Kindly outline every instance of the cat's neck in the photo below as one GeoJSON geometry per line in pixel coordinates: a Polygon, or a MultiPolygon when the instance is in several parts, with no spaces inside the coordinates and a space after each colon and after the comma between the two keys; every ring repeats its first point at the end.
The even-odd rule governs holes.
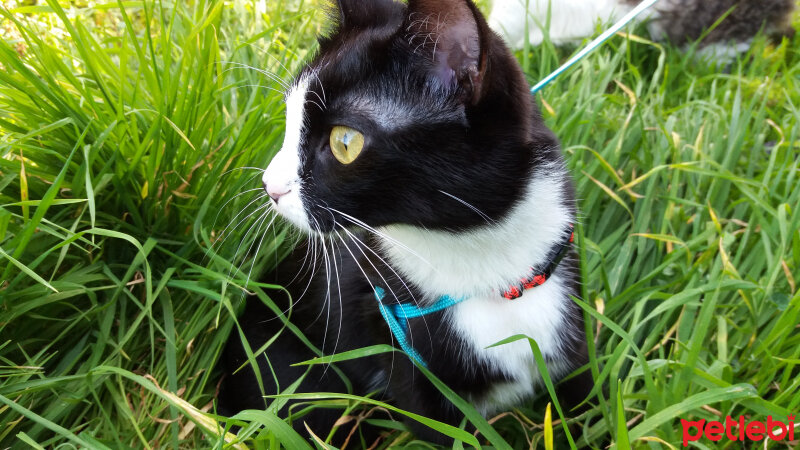
{"type": "Polygon", "coordinates": [[[380,241],[380,246],[397,273],[423,291],[427,302],[443,295],[470,297],[500,292],[530,274],[530,267],[540,267],[546,263],[552,249],[563,240],[570,224],[575,223],[566,183],[569,178],[561,164],[552,164],[538,170],[528,183],[526,194],[503,219],[469,231],[457,233],[435,230],[428,230],[408,225],[393,225],[380,228],[384,236],[380,241]]]}

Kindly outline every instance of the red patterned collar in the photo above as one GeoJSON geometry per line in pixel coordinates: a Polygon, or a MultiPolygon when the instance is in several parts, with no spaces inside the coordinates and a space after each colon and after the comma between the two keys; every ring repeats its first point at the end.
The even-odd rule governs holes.
{"type": "Polygon", "coordinates": [[[502,293],[503,297],[509,300],[514,300],[522,296],[525,289],[530,289],[544,284],[569,250],[574,240],[574,227],[570,223],[568,238],[563,241],[553,248],[550,253],[551,256],[546,264],[541,269],[537,269],[533,267],[530,268],[529,276],[520,280],[519,284],[510,286],[510,287],[502,293]]]}

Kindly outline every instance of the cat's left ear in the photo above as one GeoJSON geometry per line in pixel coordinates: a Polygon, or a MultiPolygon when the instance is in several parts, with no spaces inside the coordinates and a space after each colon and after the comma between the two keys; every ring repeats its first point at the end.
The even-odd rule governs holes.
{"type": "Polygon", "coordinates": [[[408,33],[408,41],[414,53],[423,53],[432,64],[431,75],[433,82],[450,91],[457,91],[465,103],[475,104],[480,100],[486,67],[485,41],[489,32],[488,26],[475,5],[469,0],[408,0],[408,14],[404,28],[408,33]]]}
{"type": "Polygon", "coordinates": [[[337,0],[330,5],[330,11],[338,30],[357,30],[362,31],[366,29],[378,28],[398,22],[403,9],[402,3],[395,0],[372,0],[368,1],[360,0],[337,0]]]}

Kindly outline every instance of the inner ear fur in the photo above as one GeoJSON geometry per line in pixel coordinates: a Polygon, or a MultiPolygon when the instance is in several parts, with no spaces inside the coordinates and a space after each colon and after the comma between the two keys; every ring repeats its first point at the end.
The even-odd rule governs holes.
{"type": "Polygon", "coordinates": [[[462,96],[465,103],[476,104],[480,98],[486,69],[486,43],[489,31],[488,26],[475,5],[469,0],[409,0],[406,21],[404,28],[408,34],[408,42],[414,52],[426,55],[431,63],[431,76],[434,82],[446,89],[456,91],[462,96]]]}

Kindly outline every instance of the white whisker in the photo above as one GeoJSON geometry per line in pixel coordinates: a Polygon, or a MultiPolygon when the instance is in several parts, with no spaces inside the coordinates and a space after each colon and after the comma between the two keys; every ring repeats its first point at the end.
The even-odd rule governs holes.
{"type": "Polygon", "coordinates": [[[271,203],[267,202],[257,208],[251,213],[247,215],[234,225],[232,223],[254,203],[262,199],[267,195],[265,193],[258,196],[244,207],[231,221],[228,226],[226,226],[220,234],[221,237],[223,237],[221,242],[220,242],[219,246],[222,247],[224,243],[233,233],[226,234],[229,228],[233,225],[234,227],[231,231],[235,230],[236,228],[251,217],[256,213],[263,210],[271,211],[272,207],[271,203]]]}
{"type": "Polygon", "coordinates": [[[319,77],[319,72],[318,70],[313,72],[315,77],[316,77],[319,84],[322,92],[322,96],[323,104],[324,106],[327,99],[326,94],[324,89],[324,85],[322,83],[320,78],[319,77]]]}
{"type": "MultiPolygon", "coordinates": [[[[267,214],[262,214],[260,218],[255,221],[248,229],[244,235],[243,235],[231,261],[231,266],[228,272],[227,278],[230,279],[240,250],[242,246],[247,240],[248,236],[251,234],[254,229],[258,230],[263,224],[266,219],[267,214]]],[[[237,273],[241,273],[241,266],[244,262],[243,260],[237,268],[237,273]]],[[[249,252],[255,242],[255,239],[250,245],[245,255],[249,252]]],[[[246,286],[243,287],[246,289],[246,286]]]]}
{"type": "MultiPolygon", "coordinates": [[[[332,256],[334,267],[334,274],[336,275],[337,291],[338,295],[337,297],[339,305],[339,312],[338,317],[339,317],[336,341],[334,345],[333,354],[337,354],[336,353],[341,335],[343,315],[343,309],[340,280],[339,269],[337,262],[336,249],[336,243],[331,236],[331,242],[332,256]]],[[[339,257],[341,259],[341,253],[339,257]]]]}
{"type": "Polygon", "coordinates": [[[285,70],[288,76],[291,77],[292,75],[292,71],[285,65],[284,65],[282,61],[275,56],[270,53],[271,52],[266,52],[266,55],[271,58],[276,62],[277,62],[280,67],[285,70]]]}
{"type": "MultiPolygon", "coordinates": [[[[363,275],[368,284],[372,287],[376,286],[370,279],[356,257],[355,256],[342,236],[337,232],[334,233],[340,240],[342,244],[347,251],[350,255],[353,261],[363,275]]],[[[395,352],[392,352],[392,358],[390,366],[390,371],[388,377],[389,381],[393,372],[394,361],[395,356],[395,352]]],[[[393,337],[391,330],[388,329],[390,342],[392,341],[393,337]]],[[[387,388],[388,390],[388,381],[386,388],[384,391],[384,396],[387,388]]],[[[345,229],[340,225],[339,223],[340,228],[345,229]]]]}
{"type": "MultiPolygon", "coordinates": [[[[221,213],[229,203],[238,197],[245,194],[256,191],[261,190],[261,188],[257,188],[253,189],[247,190],[235,195],[219,208],[214,220],[212,223],[211,230],[213,230],[216,224],[221,213]]],[[[215,247],[222,233],[211,243],[211,244],[206,250],[204,256],[204,260],[208,257],[208,253],[215,247]]],[[[263,194],[258,196],[245,207],[245,208],[254,202],[266,196],[267,195],[263,194]]]]}
{"type": "Polygon", "coordinates": [[[245,64],[237,62],[227,61],[221,61],[217,64],[229,64],[235,66],[234,68],[230,69],[225,69],[226,71],[238,68],[243,69],[249,69],[257,72],[278,83],[287,90],[290,89],[289,84],[281,78],[275,74],[267,70],[261,69],[245,64]]]}
{"type": "Polygon", "coordinates": [[[436,270],[427,260],[413,250],[406,246],[406,245],[368,225],[362,221],[354,217],[333,208],[328,208],[329,210],[337,213],[350,222],[363,228],[368,231],[408,252],[433,269],[436,270]]]}
{"type": "MultiPolygon", "coordinates": [[[[323,265],[325,273],[326,291],[323,302],[326,307],[325,333],[323,335],[323,340],[321,348],[323,352],[327,341],[327,334],[330,318],[330,305],[331,301],[330,292],[330,262],[328,257],[327,248],[324,238],[318,235],[314,236],[320,240],[320,244],[323,254],[323,265]]],[[[313,216],[310,217],[319,230],[319,224],[313,216]]]]}
{"type": "Polygon", "coordinates": [[[253,84],[248,85],[230,86],[230,89],[241,89],[250,87],[261,88],[273,91],[279,94],[283,95],[285,93],[282,91],[268,86],[253,84]]]}
{"type": "Polygon", "coordinates": [[[413,292],[403,279],[388,262],[368,245],[358,238],[355,234],[348,230],[343,225],[337,224],[341,229],[347,233],[349,237],[355,241],[368,250],[384,264],[402,284],[403,286],[410,295],[413,303],[419,306],[419,303],[415,297],[413,292]]]}
{"type": "Polygon", "coordinates": [[[453,199],[472,210],[474,212],[482,217],[488,224],[492,225],[496,224],[496,221],[492,219],[487,215],[477,208],[469,203],[458,197],[442,190],[439,190],[439,192],[453,199]]]}
{"type": "Polygon", "coordinates": [[[220,176],[224,176],[232,172],[236,171],[251,170],[255,170],[263,172],[265,170],[262,168],[252,167],[246,167],[248,166],[243,167],[239,167],[227,170],[220,176]]]}
{"type": "Polygon", "coordinates": [[[306,99],[305,102],[307,103],[311,103],[318,107],[320,110],[324,112],[325,111],[323,107],[318,103],[315,101],[310,99],[306,99]]]}
{"type": "MultiPolygon", "coordinates": [[[[390,291],[398,304],[402,304],[402,301],[400,300],[392,289],[390,284],[375,265],[371,261],[369,257],[361,249],[361,245],[372,251],[369,247],[343,226],[339,225],[341,229],[347,233],[350,238],[356,245],[359,250],[367,261],[373,268],[386,285],[386,289],[390,291]]],[[[401,282],[406,289],[410,293],[415,304],[419,305],[408,287],[402,279],[387,262],[373,251],[372,253],[376,255],[395,275],[401,282]]],[[[430,344],[433,345],[431,333],[424,316],[421,317],[428,332],[429,340],[430,344]]],[[[413,333],[410,327],[408,327],[409,339],[413,344],[413,333]]]]}
{"type": "Polygon", "coordinates": [[[245,288],[249,284],[250,278],[259,252],[262,244],[266,235],[266,231],[271,227],[275,220],[277,216],[273,216],[273,217],[265,227],[258,245],[255,252],[252,257],[252,260],[250,269],[248,272],[247,278],[245,282],[245,288]]]}

